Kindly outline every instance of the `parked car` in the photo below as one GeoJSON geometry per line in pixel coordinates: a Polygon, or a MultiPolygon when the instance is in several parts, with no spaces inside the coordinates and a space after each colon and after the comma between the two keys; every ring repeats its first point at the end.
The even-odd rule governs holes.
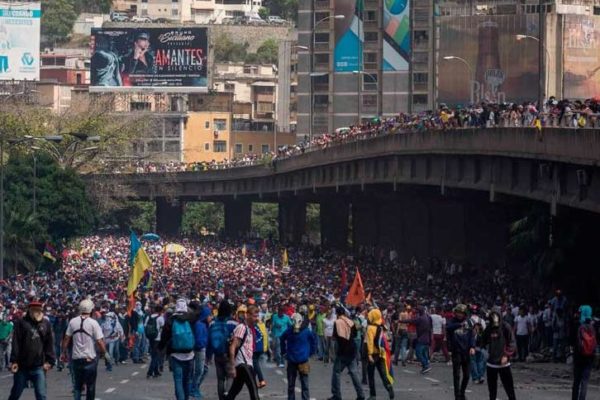
{"type": "Polygon", "coordinates": [[[171,20],[167,18],[161,17],[162,18],[157,18],[152,22],[166,24],[171,22],[171,20]]]}
{"type": "Polygon", "coordinates": [[[235,23],[235,18],[232,16],[226,16],[221,19],[221,24],[227,25],[231,25],[235,23]]]}
{"type": "Polygon", "coordinates": [[[268,23],[261,18],[256,16],[247,16],[245,17],[244,18],[244,22],[249,25],[264,25],[268,23]]]}
{"type": "Polygon", "coordinates": [[[268,16],[267,21],[269,24],[278,25],[282,25],[286,24],[287,21],[279,16],[268,16]]]}
{"type": "Polygon", "coordinates": [[[111,12],[110,17],[111,21],[116,22],[124,22],[129,21],[129,17],[126,13],[120,12],[113,12],[115,11],[111,12]]]}
{"type": "Polygon", "coordinates": [[[153,22],[151,18],[143,16],[135,16],[131,18],[131,22],[148,23],[153,22]]]}

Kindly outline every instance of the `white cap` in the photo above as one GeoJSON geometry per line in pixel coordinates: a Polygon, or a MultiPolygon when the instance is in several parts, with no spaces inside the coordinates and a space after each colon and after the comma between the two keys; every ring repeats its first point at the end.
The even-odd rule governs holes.
{"type": "Polygon", "coordinates": [[[82,300],[79,304],[79,310],[81,314],[89,314],[93,311],[94,307],[94,303],[90,300],[88,299],[84,299],[86,300],[82,300]]]}

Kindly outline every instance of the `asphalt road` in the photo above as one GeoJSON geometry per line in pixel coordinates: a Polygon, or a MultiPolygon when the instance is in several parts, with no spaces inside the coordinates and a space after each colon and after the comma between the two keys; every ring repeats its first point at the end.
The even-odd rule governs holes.
{"type": "MultiPolygon", "coordinates": [[[[99,400],[174,400],[172,376],[166,371],[162,377],[154,379],[146,379],[147,365],[128,364],[123,366],[115,367],[111,373],[106,372],[103,367],[99,368],[96,397],[99,400]]],[[[396,399],[410,400],[417,399],[434,400],[453,399],[451,367],[441,363],[435,363],[430,374],[422,376],[417,365],[413,364],[406,367],[395,367],[395,387],[396,399]]],[[[516,365],[513,369],[518,399],[541,400],[570,399],[570,378],[567,367],[558,367],[558,373],[542,368],[516,365]]],[[[324,400],[330,397],[331,364],[326,365],[315,360],[311,365],[310,386],[310,399],[324,400]]],[[[268,363],[264,369],[268,385],[259,391],[262,399],[285,399],[287,395],[286,371],[268,363]]],[[[65,371],[59,372],[52,370],[48,376],[48,400],[72,398],[69,374],[65,371]]],[[[217,399],[215,369],[211,368],[210,372],[202,387],[205,399],[217,399]]],[[[470,384],[467,393],[468,400],[488,399],[487,385],[470,384]]],[[[3,371],[0,375],[0,400],[7,399],[12,383],[12,375],[3,371]]],[[[342,378],[342,394],[344,399],[355,399],[356,396],[348,375],[344,374],[342,378]]],[[[592,383],[588,390],[588,399],[600,399],[600,386],[592,383]]],[[[386,400],[387,396],[377,376],[378,399],[386,400]]],[[[26,389],[21,399],[34,400],[33,389],[26,389]]],[[[506,395],[500,386],[498,399],[506,400],[506,395]]],[[[247,393],[242,391],[238,399],[249,399],[247,393]]],[[[299,381],[297,383],[296,396],[300,399],[299,381]]],[[[363,386],[367,396],[369,387],[363,386]]]]}

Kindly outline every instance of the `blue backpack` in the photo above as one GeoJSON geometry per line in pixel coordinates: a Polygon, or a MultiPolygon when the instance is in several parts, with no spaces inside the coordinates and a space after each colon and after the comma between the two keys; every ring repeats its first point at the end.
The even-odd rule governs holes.
{"type": "Polygon", "coordinates": [[[209,344],[212,349],[214,354],[220,356],[227,355],[228,351],[230,336],[230,331],[227,325],[228,325],[226,321],[216,319],[210,326],[209,329],[209,344]]]}
{"type": "Polygon", "coordinates": [[[183,353],[192,351],[194,347],[195,340],[193,332],[189,322],[180,320],[174,319],[172,325],[171,348],[173,352],[179,352],[183,353]]]}
{"type": "Polygon", "coordinates": [[[207,330],[206,323],[203,321],[198,320],[194,326],[195,346],[195,350],[200,350],[206,348],[208,343],[208,334],[207,330]]]}

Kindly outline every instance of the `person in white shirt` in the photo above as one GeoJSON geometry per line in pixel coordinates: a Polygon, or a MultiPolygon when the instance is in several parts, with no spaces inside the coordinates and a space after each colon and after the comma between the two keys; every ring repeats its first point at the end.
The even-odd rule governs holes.
{"type": "Polygon", "coordinates": [[[333,331],[336,318],[332,307],[328,313],[326,317],[323,321],[324,331],[323,329],[325,343],[324,344],[324,362],[327,363],[334,358],[333,353],[332,343],[333,331]]]}
{"type": "Polygon", "coordinates": [[[439,314],[437,307],[432,307],[432,314],[430,315],[432,323],[432,330],[433,338],[431,346],[431,354],[433,355],[439,347],[440,348],[444,356],[446,364],[450,361],[449,355],[447,347],[447,342],[445,334],[446,330],[446,319],[439,314]]]}
{"type": "Polygon", "coordinates": [[[514,328],[517,342],[518,358],[519,361],[524,362],[528,356],[529,342],[529,337],[531,330],[531,323],[529,318],[525,314],[525,308],[521,307],[519,310],[519,315],[515,319],[514,328]]]}
{"type": "Polygon", "coordinates": [[[95,398],[95,389],[98,363],[97,359],[96,346],[98,347],[101,357],[107,357],[107,362],[111,362],[107,353],[102,329],[98,323],[91,316],[94,306],[93,301],[86,299],[79,303],[80,316],[72,319],[68,325],[62,345],[62,361],[66,363],[69,345],[72,343],[72,367],[74,391],[74,396],[75,400],[80,400],[84,384],[86,388],[86,400],[92,400],[95,398]]]}

